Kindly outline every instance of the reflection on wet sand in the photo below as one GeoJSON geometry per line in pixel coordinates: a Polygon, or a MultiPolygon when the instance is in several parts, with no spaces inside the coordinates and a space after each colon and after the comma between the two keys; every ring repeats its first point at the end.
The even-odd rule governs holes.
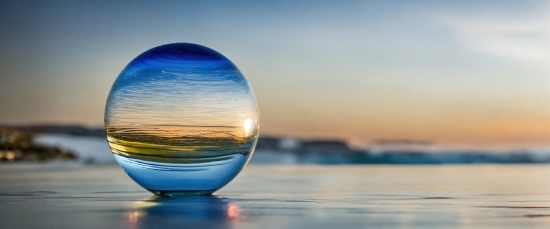
{"type": "Polygon", "coordinates": [[[197,196],[181,198],[162,198],[157,196],[153,196],[148,198],[131,203],[124,215],[124,224],[126,228],[159,228],[180,227],[184,225],[191,228],[231,228],[233,224],[237,223],[245,218],[240,213],[241,209],[239,205],[226,198],[221,198],[214,196],[197,196]]]}

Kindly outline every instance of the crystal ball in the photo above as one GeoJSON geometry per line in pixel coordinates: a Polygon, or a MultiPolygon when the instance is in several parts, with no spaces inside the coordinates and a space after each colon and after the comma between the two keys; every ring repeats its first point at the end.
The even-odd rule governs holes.
{"type": "Polygon", "coordinates": [[[135,58],[124,68],[113,84],[108,97],[105,112],[105,126],[108,143],[118,163],[133,180],[144,188],[155,194],[163,196],[198,195],[210,194],[230,182],[245,166],[253,153],[257,141],[259,129],[259,112],[254,94],[247,80],[235,65],[227,58],[214,50],[200,45],[188,43],[174,43],[156,47],[146,51],[135,58]]]}

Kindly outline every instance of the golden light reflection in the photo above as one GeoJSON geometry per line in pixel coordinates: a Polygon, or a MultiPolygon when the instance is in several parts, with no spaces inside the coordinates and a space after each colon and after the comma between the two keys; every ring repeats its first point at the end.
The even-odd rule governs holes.
{"type": "MultiPolygon", "coordinates": [[[[145,211],[141,210],[135,210],[128,212],[126,215],[126,220],[128,228],[138,228],[139,219],[146,216],[147,214],[145,211]]],[[[149,200],[149,198],[142,201],[138,201],[131,203],[129,207],[132,209],[148,209],[146,208],[157,206],[158,204],[153,202],[147,201],[146,200],[149,200]]]]}
{"type": "Polygon", "coordinates": [[[142,201],[137,201],[130,204],[130,208],[137,209],[142,208],[146,208],[153,207],[158,205],[160,204],[147,200],[153,199],[155,198],[147,198],[142,201]]]}
{"type": "Polygon", "coordinates": [[[146,212],[140,211],[131,211],[126,214],[126,228],[132,229],[139,228],[139,219],[147,215],[146,212]]]}
{"type": "Polygon", "coordinates": [[[133,223],[135,223],[139,220],[137,219],[143,216],[147,214],[146,213],[141,211],[133,211],[135,212],[130,212],[127,214],[127,218],[128,222],[133,223]]]}
{"type": "Polygon", "coordinates": [[[231,203],[233,202],[227,204],[227,217],[233,222],[238,222],[244,219],[245,217],[241,215],[240,214],[241,210],[240,206],[235,203],[231,203]]]}

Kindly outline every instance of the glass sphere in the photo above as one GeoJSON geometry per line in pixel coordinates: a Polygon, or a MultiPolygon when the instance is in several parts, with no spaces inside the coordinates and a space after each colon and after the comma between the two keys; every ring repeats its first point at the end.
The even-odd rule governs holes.
{"type": "Polygon", "coordinates": [[[105,113],[105,125],[108,143],[118,163],[131,178],[144,188],[158,195],[170,196],[210,194],[230,182],[242,169],[251,157],[257,141],[259,126],[259,112],[254,94],[246,79],[231,61],[219,53],[207,47],[188,43],[175,43],[155,47],[139,55],[126,66],[114,82],[108,97],[105,113]]]}

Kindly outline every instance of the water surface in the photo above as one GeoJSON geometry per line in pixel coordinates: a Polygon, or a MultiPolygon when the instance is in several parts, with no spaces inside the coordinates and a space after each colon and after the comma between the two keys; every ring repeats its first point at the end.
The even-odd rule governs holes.
{"type": "Polygon", "coordinates": [[[155,197],[130,180],[118,166],[99,167],[65,166],[60,167],[24,165],[3,165],[0,170],[0,221],[3,228],[151,228],[155,227],[214,228],[462,228],[547,228],[550,223],[550,165],[487,165],[441,166],[249,166],[232,182],[211,196],[171,199],[155,197]]]}

